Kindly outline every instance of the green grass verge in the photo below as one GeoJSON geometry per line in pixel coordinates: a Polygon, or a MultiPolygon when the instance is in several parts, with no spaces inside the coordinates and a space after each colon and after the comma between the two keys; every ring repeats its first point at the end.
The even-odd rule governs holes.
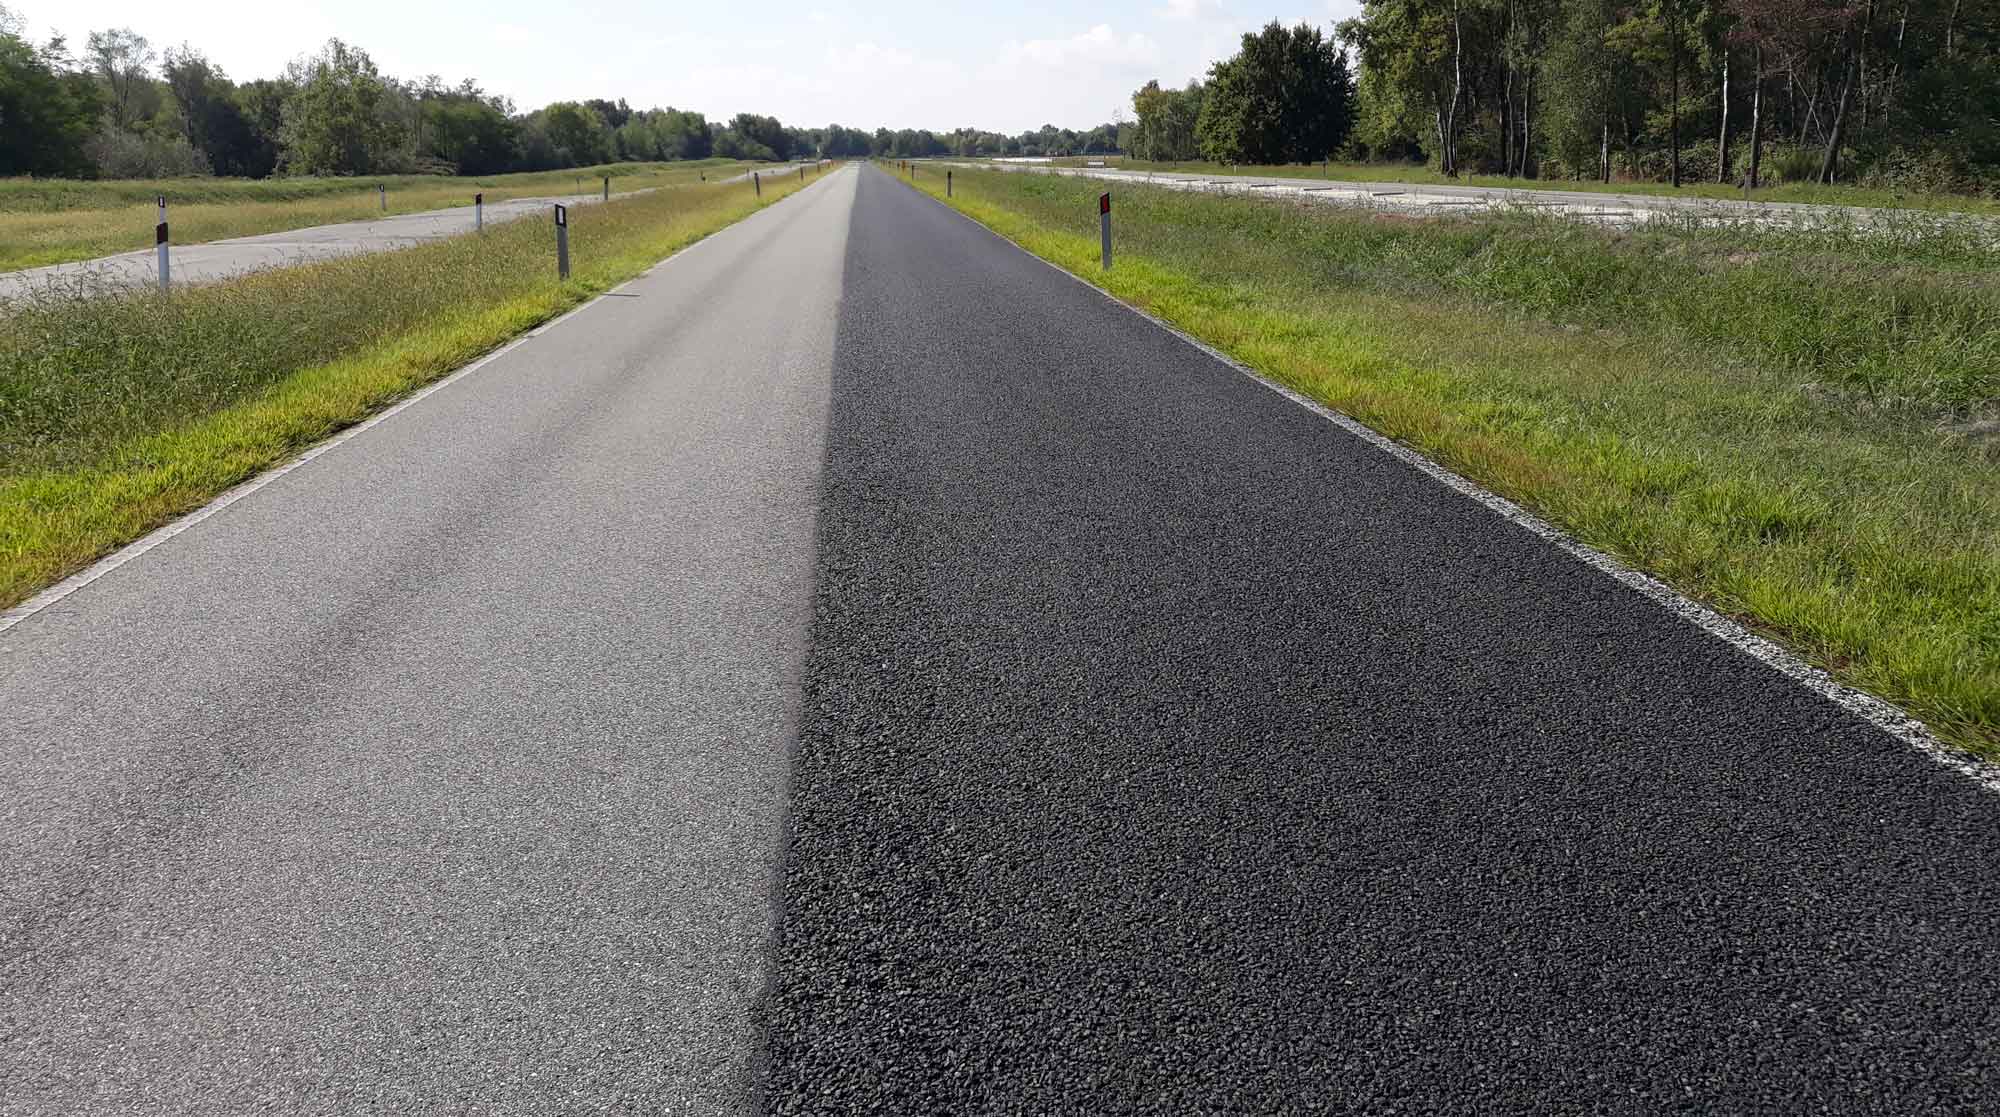
{"type": "Polygon", "coordinates": [[[1823,186],[1815,183],[1783,183],[1746,192],[1737,187],[1709,182],[1688,182],[1679,188],[1660,182],[1541,179],[1470,174],[1453,178],[1419,165],[1395,163],[1347,163],[1299,165],[1222,165],[1202,161],[1158,162],[1100,157],[1066,157],[1053,161],[1060,166],[1080,166],[1099,158],[1110,168],[1142,171],[1316,179],[1370,183],[1390,183],[1596,192],[1618,194],[1895,209],[1907,209],[2000,215],[2000,201],[1966,195],[1932,194],[1848,185],[1823,186]]]}
{"type": "Polygon", "coordinates": [[[605,175],[612,177],[613,194],[735,175],[751,164],[713,159],[680,163],[617,164],[570,170],[476,177],[404,176],[349,178],[207,179],[84,181],[41,179],[0,179],[0,271],[62,263],[148,248],[152,245],[158,194],[168,196],[175,243],[188,244],[380,217],[383,212],[376,186],[386,186],[389,215],[471,205],[473,193],[484,193],[492,203],[517,197],[594,192],[605,175]]]}
{"type": "Polygon", "coordinates": [[[557,282],[547,223],[524,221],[406,250],[287,269],[176,293],[43,301],[0,319],[0,609],[7,606],[485,352],[643,270],[663,257],[803,187],[796,178],[780,175],[757,200],[747,186],[680,186],[572,212],[573,278],[557,282]]]}
{"type": "MultiPolygon", "coordinates": [[[[1117,191],[1117,267],[1099,272],[1094,182],[990,172],[959,172],[951,205],[1035,253],[1209,342],[1260,372],[1408,444],[1795,650],[1845,681],[1906,706],[1952,743],[1993,758],[2000,752],[2000,451],[1939,429],[2000,397],[2000,289],[1964,248],[1920,239],[1850,255],[1826,236],[1660,230],[1618,237],[1531,217],[1417,222],[1355,212],[1128,186],[1117,191]]],[[[924,175],[914,185],[937,197],[944,184],[924,175]]]]}

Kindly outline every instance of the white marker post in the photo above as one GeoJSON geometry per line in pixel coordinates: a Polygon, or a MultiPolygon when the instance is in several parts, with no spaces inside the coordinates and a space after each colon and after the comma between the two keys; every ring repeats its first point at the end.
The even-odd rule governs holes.
{"type": "Polygon", "coordinates": [[[1108,271],[1112,266],[1111,201],[1111,196],[1108,192],[1100,195],[1101,258],[1103,270],[1108,271]]]}
{"type": "Polygon", "coordinates": [[[475,231],[479,232],[483,231],[483,193],[475,193],[475,231]]]}
{"type": "Polygon", "coordinates": [[[378,183],[378,193],[379,207],[381,212],[386,212],[386,184],[382,184],[378,183]]]}
{"type": "Polygon", "coordinates": [[[567,207],[559,203],[554,206],[559,280],[567,281],[570,276],[570,262],[567,226],[567,207]]]}
{"type": "Polygon", "coordinates": [[[156,237],[156,251],[159,289],[164,294],[170,287],[169,234],[166,199],[164,195],[160,195],[156,197],[157,208],[156,237]]]}

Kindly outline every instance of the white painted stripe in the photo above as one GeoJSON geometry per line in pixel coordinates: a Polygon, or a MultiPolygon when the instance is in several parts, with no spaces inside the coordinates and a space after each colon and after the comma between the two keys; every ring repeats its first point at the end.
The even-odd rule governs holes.
{"type": "Polygon", "coordinates": [[[1988,792],[2000,793],[2000,763],[1981,760],[1940,741],[1916,718],[1890,702],[1847,686],[1779,645],[1747,629],[1654,578],[1584,544],[1520,506],[1353,419],[1260,374],[1185,331],[1137,307],[1131,306],[1097,285],[1033,253],[938,200],[940,206],[1119,307],[1152,323],[1240,374],[1315,413],[1377,449],[1404,462],[1634,590],[1676,616],[1836,704],[1941,765],[1968,778],[1988,792]]]}
{"type": "MultiPolygon", "coordinates": [[[[640,274],[502,345],[497,349],[427,385],[380,412],[307,449],[298,456],[228,490],[200,508],[174,520],[0,614],[0,632],[4,632],[130,562],[323,455],[360,436],[367,431],[585,311],[659,269],[717,239],[719,233],[738,226],[767,210],[767,206],[690,244],[647,267],[640,274]]],[[[811,184],[784,197],[789,198],[813,189],[811,184]]]]}

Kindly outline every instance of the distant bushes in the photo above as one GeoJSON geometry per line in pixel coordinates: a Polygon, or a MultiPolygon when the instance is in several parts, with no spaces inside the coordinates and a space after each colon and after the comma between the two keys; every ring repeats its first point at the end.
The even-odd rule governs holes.
{"type": "Polygon", "coordinates": [[[207,158],[184,138],[174,135],[143,135],[106,128],[86,142],[83,150],[102,177],[122,179],[158,179],[208,176],[213,173],[207,158]]]}

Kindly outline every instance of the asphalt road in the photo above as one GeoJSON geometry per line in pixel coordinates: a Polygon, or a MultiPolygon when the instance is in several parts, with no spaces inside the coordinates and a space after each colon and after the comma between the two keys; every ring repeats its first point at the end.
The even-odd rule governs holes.
{"type": "Polygon", "coordinates": [[[0,1113],[730,1112],[748,1093],[806,625],[826,405],[854,174],[835,175],[736,225],[0,636],[0,1113]]]}
{"type": "Polygon", "coordinates": [[[874,171],[853,169],[745,221],[0,635],[0,1112],[979,1112],[1576,1111],[1989,1112],[2000,1106],[2000,799],[1473,503],[874,171]]]}
{"type": "MultiPolygon", "coordinates": [[[[473,232],[475,215],[470,205],[193,244],[170,246],[171,282],[177,285],[215,283],[258,271],[347,256],[395,250],[473,232]]],[[[102,292],[156,284],[158,272],[154,248],[90,260],[0,273],[0,300],[24,298],[48,289],[102,292]]],[[[496,224],[532,216],[548,218],[555,204],[581,207],[602,202],[601,193],[518,198],[493,202],[485,206],[484,221],[496,224]]],[[[797,171],[797,163],[764,169],[766,177],[797,171]]],[[[748,181],[749,172],[718,181],[731,183],[748,181]]]]}
{"type": "Polygon", "coordinates": [[[2000,236],[2000,223],[1988,217],[1948,212],[1721,199],[1703,197],[1565,190],[1555,186],[1520,188],[1328,180],[1306,178],[1062,166],[1015,161],[949,163],[968,168],[1143,183],[1169,188],[1206,192],[1249,193],[1410,213],[1450,214],[1489,209],[1527,208],[1610,227],[1631,227],[1662,219],[1696,220],[1743,227],[1824,227],[1832,223],[1903,228],[1915,223],[1988,237],[2000,236]]]}

